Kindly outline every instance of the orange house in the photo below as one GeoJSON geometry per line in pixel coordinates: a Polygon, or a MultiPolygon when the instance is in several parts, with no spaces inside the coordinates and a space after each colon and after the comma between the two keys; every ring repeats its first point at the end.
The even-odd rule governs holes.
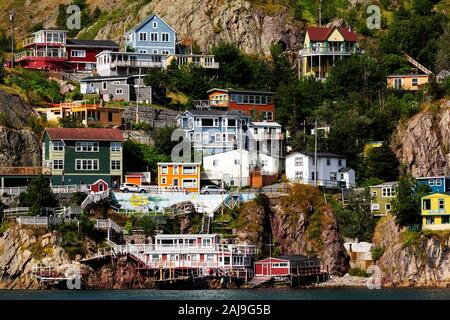
{"type": "Polygon", "coordinates": [[[166,187],[179,187],[184,189],[189,192],[200,192],[200,163],[158,163],[158,186],[163,188],[166,187]]]}
{"type": "Polygon", "coordinates": [[[234,110],[242,111],[244,114],[252,116],[255,115],[256,119],[253,120],[260,120],[275,121],[275,104],[273,100],[273,96],[276,92],[229,89],[220,89],[214,88],[208,91],[209,104],[211,107],[228,109],[229,111],[234,110]]]}
{"type": "Polygon", "coordinates": [[[426,74],[409,74],[407,75],[391,75],[387,76],[387,86],[389,89],[406,90],[420,90],[425,84],[429,83],[430,75],[426,74]]]}

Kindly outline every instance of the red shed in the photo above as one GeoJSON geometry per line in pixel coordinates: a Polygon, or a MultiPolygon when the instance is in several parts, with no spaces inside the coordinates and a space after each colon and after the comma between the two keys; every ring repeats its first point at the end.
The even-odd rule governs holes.
{"type": "Polygon", "coordinates": [[[299,255],[290,255],[292,256],[269,257],[265,259],[255,262],[255,276],[276,276],[299,275],[308,275],[319,274],[321,271],[321,264],[319,259],[311,257],[299,255]]]}
{"type": "Polygon", "coordinates": [[[90,188],[91,192],[97,193],[98,192],[103,192],[107,190],[108,190],[108,183],[106,182],[102,179],[98,179],[98,180],[90,185],[90,188]]]}

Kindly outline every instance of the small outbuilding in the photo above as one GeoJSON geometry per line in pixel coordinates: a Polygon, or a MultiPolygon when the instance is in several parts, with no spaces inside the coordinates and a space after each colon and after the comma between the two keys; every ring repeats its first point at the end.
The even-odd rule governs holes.
{"type": "Polygon", "coordinates": [[[320,259],[314,257],[310,257],[301,255],[289,255],[291,256],[269,257],[259,261],[255,262],[255,276],[277,276],[300,275],[312,275],[321,273],[321,264],[320,259]]]}
{"type": "Polygon", "coordinates": [[[102,192],[103,192],[109,189],[108,183],[106,182],[102,179],[98,179],[98,180],[91,184],[90,187],[90,191],[95,193],[102,192]]]}

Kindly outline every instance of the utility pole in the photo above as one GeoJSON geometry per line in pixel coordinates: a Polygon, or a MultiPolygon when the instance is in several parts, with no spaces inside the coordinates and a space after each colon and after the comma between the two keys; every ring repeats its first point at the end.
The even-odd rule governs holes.
{"type": "Polygon", "coordinates": [[[139,109],[139,102],[140,96],[141,78],[141,68],[139,68],[138,86],[137,94],[136,105],[136,124],[140,123],[139,122],[139,113],[138,115],[139,109]]]}
{"type": "Polygon", "coordinates": [[[317,143],[318,137],[317,132],[318,134],[317,123],[317,119],[316,117],[315,124],[315,143],[314,160],[314,186],[318,187],[317,186],[317,143]]]}
{"type": "Polygon", "coordinates": [[[11,68],[15,67],[14,66],[14,28],[15,12],[15,8],[13,8],[10,13],[9,19],[11,24],[11,62],[11,68]]]}
{"type": "Polygon", "coordinates": [[[321,27],[322,10],[322,0],[319,0],[319,15],[318,26],[321,27]]]}

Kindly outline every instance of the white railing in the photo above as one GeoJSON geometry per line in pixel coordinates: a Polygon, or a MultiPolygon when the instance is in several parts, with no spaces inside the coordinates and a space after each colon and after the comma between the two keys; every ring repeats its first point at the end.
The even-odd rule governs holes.
{"type": "Polygon", "coordinates": [[[21,225],[44,226],[47,227],[50,225],[54,225],[61,224],[62,220],[62,219],[54,217],[36,217],[20,216],[15,220],[21,225]]]}
{"type": "Polygon", "coordinates": [[[96,203],[104,199],[106,199],[110,197],[110,189],[100,193],[93,193],[89,194],[86,198],[81,204],[81,208],[84,209],[90,204],[92,203],[96,203]]]}
{"type": "Polygon", "coordinates": [[[23,51],[19,53],[15,54],[15,60],[18,60],[26,58],[37,57],[47,58],[62,59],[66,59],[67,57],[67,52],[61,49],[54,50],[50,49],[46,49],[48,50],[36,50],[38,51],[31,50],[23,51]]]}
{"type": "Polygon", "coordinates": [[[323,47],[319,47],[317,48],[305,48],[300,50],[300,56],[305,55],[318,55],[322,54],[327,55],[348,55],[356,53],[362,52],[362,50],[358,48],[341,48],[323,47]]]}
{"type": "Polygon", "coordinates": [[[266,133],[260,132],[262,133],[253,133],[253,138],[258,141],[271,140],[283,140],[284,138],[284,137],[283,133],[266,133]]]}
{"type": "Polygon", "coordinates": [[[162,68],[163,66],[163,62],[155,61],[129,61],[117,60],[112,62],[111,62],[110,66],[112,67],[110,68],[121,67],[129,67],[140,68],[138,67],[147,68],[162,68]]]}
{"type": "Polygon", "coordinates": [[[95,228],[99,230],[105,230],[112,229],[117,232],[121,233],[123,230],[119,225],[112,220],[110,219],[97,219],[96,222],[95,228]]]}
{"type": "Polygon", "coordinates": [[[85,192],[85,193],[90,191],[89,186],[90,185],[63,185],[59,186],[53,186],[52,189],[53,193],[58,194],[65,194],[81,192],[85,192]]]}

